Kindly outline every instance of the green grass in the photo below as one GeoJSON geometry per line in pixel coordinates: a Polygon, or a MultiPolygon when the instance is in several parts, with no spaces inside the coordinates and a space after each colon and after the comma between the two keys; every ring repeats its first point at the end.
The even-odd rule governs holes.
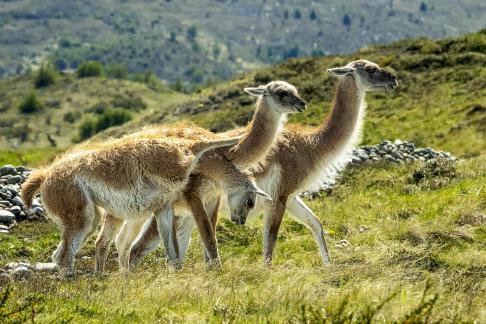
{"type": "MultiPolygon", "coordinates": [[[[424,182],[413,182],[413,172],[424,170],[422,165],[402,166],[379,165],[349,168],[332,193],[307,202],[322,221],[329,234],[327,240],[333,261],[329,266],[322,266],[311,233],[303,226],[285,217],[278,240],[274,264],[269,268],[262,267],[261,250],[262,225],[260,219],[242,228],[224,220],[219,224],[218,237],[223,264],[222,272],[208,271],[203,261],[196,233],[183,270],[175,273],[166,269],[163,248],[149,255],[132,274],[119,274],[115,259],[110,259],[106,276],[101,278],[92,275],[93,259],[79,259],[77,263],[78,273],[73,280],[60,279],[54,276],[36,275],[24,281],[15,281],[11,304],[22,303],[32,292],[45,294],[44,299],[36,305],[42,310],[36,317],[41,322],[71,320],[75,322],[147,322],[162,321],[191,322],[253,322],[257,321],[286,322],[326,321],[345,322],[349,319],[364,321],[370,317],[375,321],[481,322],[485,320],[484,300],[486,296],[486,222],[477,215],[486,213],[486,156],[458,162],[456,174],[439,186],[431,187],[424,182]],[[340,240],[347,240],[349,245],[341,245],[340,240]]],[[[48,261],[59,238],[51,223],[20,223],[11,234],[0,238],[0,256],[3,261],[48,261]]],[[[93,256],[93,237],[78,256],[93,256]]]]}

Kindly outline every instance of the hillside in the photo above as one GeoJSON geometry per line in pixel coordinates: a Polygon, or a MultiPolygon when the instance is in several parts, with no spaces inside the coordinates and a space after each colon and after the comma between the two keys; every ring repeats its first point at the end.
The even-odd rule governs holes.
{"type": "Polygon", "coordinates": [[[228,83],[206,89],[196,98],[167,108],[174,114],[155,113],[121,127],[108,130],[106,134],[117,135],[150,123],[170,122],[176,120],[187,120],[216,131],[225,130],[246,124],[251,118],[254,107],[254,100],[242,91],[244,87],[279,79],[285,80],[295,85],[310,105],[306,112],[292,116],[289,122],[298,122],[310,126],[317,125],[323,121],[330,107],[336,80],[326,72],[327,68],[344,64],[358,58],[366,58],[396,70],[400,86],[392,93],[371,93],[367,96],[368,106],[363,139],[363,144],[375,144],[386,138],[399,138],[412,141],[422,146],[431,146],[438,149],[450,151],[459,156],[474,156],[486,153],[486,127],[486,30],[466,36],[435,41],[423,39],[401,41],[388,46],[369,47],[351,55],[314,58],[293,59],[279,65],[244,75],[228,83]]]}
{"type": "Polygon", "coordinates": [[[316,2],[307,0],[278,1],[252,0],[229,1],[225,0],[190,0],[176,1],[164,0],[128,1],[124,0],[80,1],[45,0],[1,0],[0,5],[0,75],[22,73],[49,57],[61,69],[75,68],[80,62],[88,59],[101,60],[106,65],[124,63],[133,72],[152,70],[161,78],[170,82],[206,83],[228,78],[237,73],[266,64],[274,64],[293,57],[354,52],[365,45],[389,43],[401,39],[420,36],[439,38],[478,30],[486,27],[486,3],[478,0],[443,0],[409,1],[383,0],[369,2],[329,0],[316,2]]]}
{"type": "Polygon", "coordinates": [[[232,81],[207,88],[191,96],[178,93],[159,85],[158,89],[146,83],[107,78],[92,78],[80,79],[71,74],[60,75],[54,85],[37,90],[37,95],[45,106],[43,111],[30,114],[19,114],[18,105],[33,89],[31,76],[11,77],[0,80],[0,148],[0,162],[14,161],[18,163],[38,165],[60,150],[70,146],[78,139],[83,122],[99,117],[106,109],[121,109],[129,112],[134,119],[120,127],[113,127],[101,133],[100,137],[117,136],[152,123],[173,123],[185,120],[218,131],[245,125],[250,120],[254,107],[254,100],[243,92],[243,88],[252,85],[265,83],[273,79],[283,79],[296,85],[310,106],[305,113],[292,116],[289,122],[298,122],[310,126],[318,125],[329,110],[336,80],[325,72],[327,68],[359,58],[367,58],[394,69],[398,74],[400,86],[394,93],[368,94],[368,109],[363,139],[363,144],[373,144],[387,138],[399,138],[412,141],[421,146],[432,146],[438,149],[452,152],[458,156],[475,156],[486,152],[486,143],[483,139],[486,129],[486,30],[464,36],[434,41],[426,39],[405,40],[386,46],[369,47],[351,55],[293,59],[276,66],[241,75],[232,81]],[[57,143],[55,148],[48,136],[57,143]]]}
{"type": "Polygon", "coordinates": [[[72,74],[64,74],[56,77],[55,84],[35,90],[36,96],[43,106],[41,111],[30,113],[20,113],[19,108],[20,103],[34,91],[32,77],[28,75],[17,77],[11,77],[0,79],[0,149],[0,162],[5,162],[9,159],[13,159],[19,163],[24,163],[41,158],[47,153],[49,157],[79,141],[83,125],[93,120],[98,120],[108,115],[113,111],[128,114],[136,121],[146,115],[149,115],[166,110],[167,106],[184,99],[186,95],[171,90],[160,85],[156,87],[146,83],[127,80],[94,77],[86,78],[79,78],[72,74]]]}

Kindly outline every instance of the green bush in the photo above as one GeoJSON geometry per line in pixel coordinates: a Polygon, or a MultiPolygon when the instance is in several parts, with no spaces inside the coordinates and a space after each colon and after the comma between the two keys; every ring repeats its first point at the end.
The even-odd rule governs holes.
{"type": "Polygon", "coordinates": [[[34,75],[33,78],[34,85],[37,89],[38,88],[46,87],[54,83],[56,78],[56,74],[57,74],[52,64],[48,63],[44,63],[40,68],[34,75]]]}
{"type": "Polygon", "coordinates": [[[96,118],[89,119],[83,122],[80,127],[79,136],[79,140],[84,140],[88,138],[105,129],[115,126],[120,125],[132,119],[132,115],[127,111],[120,109],[106,109],[101,115],[96,118]]]}
{"type": "Polygon", "coordinates": [[[113,98],[112,102],[112,106],[114,107],[121,108],[138,111],[144,109],[148,106],[146,104],[141,97],[137,96],[123,95],[117,95],[113,98]]]}
{"type": "Polygon", "coordinates": [[[77,69],[77,74],[79,78],[92,77],[98,77],[103,76],[104,72],[104,71],[103,67],[101,63],[96,61],[88,61],[79,65],[77,69]]]}
{"type": "Polygon", "coordinates": [[[23,114],[26,114],[38,112],[42,110],[43,108],[43,104],[37,97],[36,93],[34,92],[33,92],[25,98],[19,105],[18,107],[19,111],[23,114]]]}
{"type": "Polygon", "coordinates": [[[107,76],[111,78],[118,79],[127,79],[128,75],[128,68],[126,65],[122,64],[115,64],[117,65],[112,65],[108,67],[107,72],[107,76]]]}

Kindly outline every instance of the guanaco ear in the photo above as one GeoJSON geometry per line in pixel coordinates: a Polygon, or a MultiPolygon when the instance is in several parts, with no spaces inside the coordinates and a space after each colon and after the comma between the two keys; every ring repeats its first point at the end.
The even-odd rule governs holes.
{"type": "Polygon", "coordinates": [[[253,183],[250,190],[256,194],[261,196],[265,198],[267,200],[271,201],[273,200],[270,195],[269,195],[257,186],[254,184],[253,183]]]}
{"type": "Polygon", "coordinates": [[[337,67],[335,68],[327,69],[327,72],[332,75],[337,76],[342,76],[348,73],[351,73],[355,71],[355,68],[351,67],[337,67]]]}
{"type": "Polygon", "coordinates": [[[262,96],[268,94],[268,88],[265,86],[261,86],[257,87],[250,87],[244,88],[244,91],[249,94],[253,96],[262,96]]]}

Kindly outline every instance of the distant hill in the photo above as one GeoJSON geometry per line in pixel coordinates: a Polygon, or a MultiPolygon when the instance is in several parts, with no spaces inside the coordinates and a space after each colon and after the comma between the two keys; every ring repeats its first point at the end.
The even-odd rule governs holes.
{"type": "Polygon", "coordinates": [[[152,70],[161,78],[171,83],[182,82],[205,84],[218,80],[227,79],[236,74],[266,64],[274,64],[293,57],[354,52],[358,49],[371,44],[382,44],[411,37],[424,36],[438,38],[475,31],[486,27],[486,2],[478,0],[447,0],[405,1],[389,0],[367,1],[348,1],[330,0],[322,1],[292,0],[269,1],[263,0],[147,0],[143,1],[109,0],[64,1],[60,0],[0,0],[0,75],[21,74],[50,57],[61,70],[75,68],[80,62],[88,59],[101,61],[106,65],[124,63],[133,72],[152,70]]]}

